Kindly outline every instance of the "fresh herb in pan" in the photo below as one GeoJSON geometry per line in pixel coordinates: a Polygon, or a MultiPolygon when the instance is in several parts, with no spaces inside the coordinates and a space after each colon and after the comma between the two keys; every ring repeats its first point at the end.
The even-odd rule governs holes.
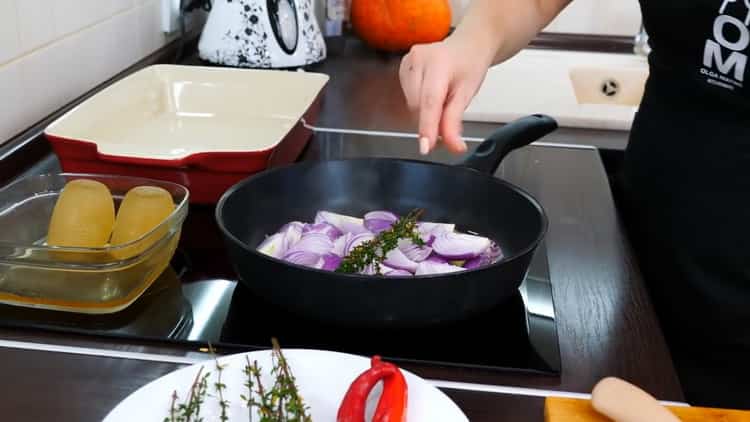
{"type": "Polygon", "coordinates": [[[374,265],[376,274],[381,275],[381,270],[380,266],[386,258],[387,253],[397,248],[399,240],[404,239],[408,239],[418,246],[424,246],[424,242],[417,230],[417,223],[424,210],[420,209],[415,209],[407,215],[397,220],[389,229],[382,231],[378,234],[372,240],[366,241],[351,250],[349,254],[344,258],[336,271],[343,273],[357,273],[363,271],[370,265],[374,265]]]}

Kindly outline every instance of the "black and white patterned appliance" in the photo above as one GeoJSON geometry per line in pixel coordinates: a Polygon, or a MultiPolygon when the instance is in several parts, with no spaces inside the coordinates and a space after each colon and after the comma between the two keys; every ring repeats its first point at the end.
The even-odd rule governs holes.
{"type": "Polygon", "coordinates": [[[304,66],[321,61],[326,58],[326,46],[314,13],[314,0],[215,0],[212,9],[202,33],[198,48],[200,57],[208,62],[227,66],[257,68],[291,68],[304,66]]]}

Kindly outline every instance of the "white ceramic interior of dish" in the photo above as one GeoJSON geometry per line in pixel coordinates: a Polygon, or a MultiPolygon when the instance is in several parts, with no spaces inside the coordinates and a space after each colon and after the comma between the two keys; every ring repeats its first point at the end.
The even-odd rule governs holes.
{"type": "Polygon", "coordinates": [[[169,160],[180,159],[196,153],[211,152],[246,152],[267,150],[281,141],[305,113],[328,81],[328,76],[320,73],[171,65],[154,65],[137,72],[115,83],[81,104],[50,125],[44,133],[58,137],[95,143],[100,153],[113,156],[169,160]]]}

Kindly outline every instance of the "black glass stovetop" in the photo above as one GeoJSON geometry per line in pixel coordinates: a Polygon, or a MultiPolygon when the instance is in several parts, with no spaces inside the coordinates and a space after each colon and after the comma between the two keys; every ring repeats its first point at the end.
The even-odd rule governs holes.
{"type": "MultiPolygon", "coordinates": [[[[223,242],[214,220],[214,207],[191,205],[188,217],[184,224],[180,244],[171,265],[136,302],[121,312],[107,315],[85,315],[0,305],[0,326],[21,327],[130,339],[158,340],[201,347],[211,344],[218,349],[247,350],[270,347],[270,338],[276,337],[284,347],[314,348],[368,355],[378,354],[395,361],[414,362],[430,365],[471,367],[540,373],[554,375],[560,373],[560,357],[550,276],[545,244],[539,246],[519,293],[495,309],[466,321],[427,328],[391,330],[355,329],[316,323],[275,308],[256,297],[238,281],[225,252],[223,242]]],[[[360,154],[370,154],[373,144],[367,140],[316,135],[307,150],[304,159],[327,159],[360,154]]],[[[377,149],[387,155],[408,156],[414,145],[394,140],[378,139],[377,149]]],[[[54,171],[53,165],[34,170],[38,172],[54,171]]]]}
{"type": "Polygon", "coordinates": [[[205,228],[213,214],[210,210],[191,209],[191,217],[186,223],[183,241],[170,266],[134,304],[120,312],[108,315],[88,315],[0,305],[0,326],[29,327],[59,331],[138,339],[158,339],[171,342],[243,348],[267,348],[273,336],[285,347],[315,348],[368,355],[379,354],[390,359],[448,366],[475,367],[556,374],[560,372],[560,358],[546,252],[543,244],[539,247],[519,293],[497,308],[469,320],[427,328],[409,329],[362,329],[327,325],[303,319],[275,307],[255,296],[236,279],[225,257],[221,243],[204,241],[201,248],[191,245],[189,223],[205,228]]]}

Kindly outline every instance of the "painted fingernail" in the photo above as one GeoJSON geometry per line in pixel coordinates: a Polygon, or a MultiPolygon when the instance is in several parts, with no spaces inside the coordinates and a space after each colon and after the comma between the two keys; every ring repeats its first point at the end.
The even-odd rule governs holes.
{"type": "Polygon", "coordinates": [[[429,139],[426,137],[421,137],[419,140],[420,153],[423,155],[427,155],[429,152],[429,139]]]}

